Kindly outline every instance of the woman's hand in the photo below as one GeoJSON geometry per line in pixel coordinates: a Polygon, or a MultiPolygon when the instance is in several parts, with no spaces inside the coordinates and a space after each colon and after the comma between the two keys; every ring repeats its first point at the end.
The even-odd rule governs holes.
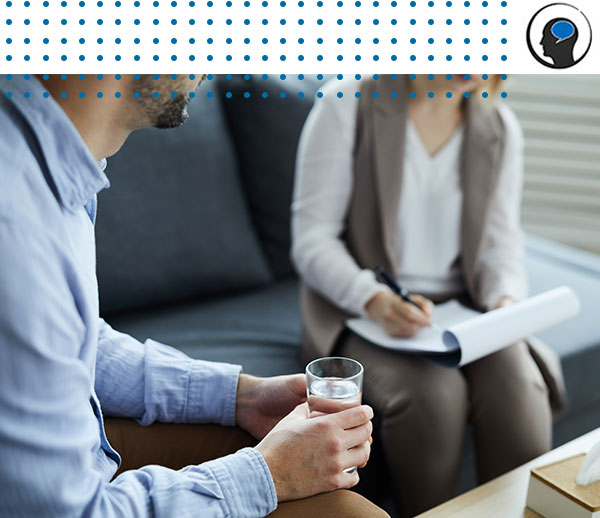
{"type": "Polygon", "coordinates": [[[367,303],[366,308],[367,313],[374,319],[380,322],[388,334],[393,337],[410,337],[416,334],[420,329],[430,326],[432,322],[431,317],[434,305],[431,301],[419,295],[411,295],[411,297],[418,306],[420,310],[413,305],[404,301],[401,297],[395,294],[387,292],[379,292],[367,303]]]}
{"type": "Polygon", "coordinates": [[[498,301],[493,307],[492,309],[499,309],[514,304],[516,301],[513,297],[509,296],[502,296],[498,301]]]}

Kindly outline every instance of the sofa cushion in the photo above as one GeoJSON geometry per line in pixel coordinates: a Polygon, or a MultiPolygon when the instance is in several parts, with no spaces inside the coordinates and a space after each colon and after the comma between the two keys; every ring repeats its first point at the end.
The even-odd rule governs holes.
{"type": "Polygon", "coordinates": [[[290,259],[290,210],[297,143],[306,117],[312,106],[315,92],[323,80],[317,80],[314,76],[301,79],[296,76],[289,76],[283,81],[277,76],[265,79],[261,76],[229,76],[220,79],[219,86],[223,103],[238,155],[244,187],[256,227],[268,259],[276,277],[290,276],[294,272],[290,259]],[[226,92],[232,93],[230,99],[225,96],[226,92]],[[263,93],[269,96],[264,99],[263,93]],[[246,92],[249,97],[243,97],[246,92]]]}
{"type": "Polygon", "coordinates": [[[535,294],[564,284],[570,286],[577,294],[581,303],[580,313],[574,318],[537,334],[539,338],[543,340],[561,356],[567,389],[568,403],[567,413],[560,419],[568,419],[570,415],[595,404],[600,410],[600,387],[597,367],[600,363],[600,320],[598,316],[598,293],[600,293],[600,256],[529,235],[527,242],[526,257],[525,262],[529,278],[531,294],[535,294]]]}
{"type": "Polygon", "coordinates": [[[233,296],[216,297],[205,301],[128,314],[113,315],[108,321],[117,329],[129,333],[142,341],[149,338],[174,346],[195,358],[241,364],[245,372],[264,376],[302,372],[303,368],[299,360],[300,327],[298,289],[296,279],[277,282],[265,288],[233,296]]]}
{"type": "Polygon", "coordinates": [[[252,224],[242,190],[234,151],[219,101],[202,94],[207,85],[190,105],[190,119],[180,128],[173,130],[142,130],[132,135],[121,151],[108,160],[107,173],[113,186],[100,194],[96,227],[100,301],[103,314],[210,294],[221,293],[263,286],[273,279],[252,224]]]}

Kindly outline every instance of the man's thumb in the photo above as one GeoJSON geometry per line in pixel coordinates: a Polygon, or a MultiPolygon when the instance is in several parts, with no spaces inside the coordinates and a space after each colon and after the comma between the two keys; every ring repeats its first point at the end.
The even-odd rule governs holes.
{"type": "Polygon", "coordinates": [[[305,402],[296,406],[295,408],[289,415],[290,418],[299,419],[304,419],[308,418],[309,413],[308,408],[308,406],[306,402],[305,402]]]}

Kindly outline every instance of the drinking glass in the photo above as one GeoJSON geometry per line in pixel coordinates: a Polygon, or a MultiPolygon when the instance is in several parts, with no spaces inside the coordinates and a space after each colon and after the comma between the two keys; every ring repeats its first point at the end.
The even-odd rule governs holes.
{"type": "MultiPolygon", "coordinates": [[[[337,357],[325,357],[313,361],[307,365],[306,370],[309,417],[326,413],[335,413],[361,404],[364,368],[358,361],[349,358],[337,357]]],[[[349,473],[356,471],[357,467],[355,466],[344,470],[349,473]]]]}

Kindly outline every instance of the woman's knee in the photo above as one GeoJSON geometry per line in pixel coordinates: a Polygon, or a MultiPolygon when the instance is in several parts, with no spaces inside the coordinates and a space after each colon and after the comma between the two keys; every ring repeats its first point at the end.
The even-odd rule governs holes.
{"type": "MultiPolygon", "coordinates": [[[[380,411],[383,420],[390,422],[397,420],[410,421],[413,427],[427,429],[430,435],[438,432],[443,435],[453,428],[463,429],[466,421],[468,410],[468,398],[467,385],[459,370],[455,369],[449,369],[433,364],[419,367],[412,375],[404,379],[400,373],[392,384],[387,388],[385,396],[379,395],[382,402],[380,411]]],[[[420,361],[429,363],[428,360],[420,361]]]]}
{"type": "Polygon", "coordinates": [[[522,342],[503,350],[472,365],[467,375],[469,382],[474,413],[483,408],[494,408],[496,415],[505,414],[519,418],[525,418],[536,408],[546,409],[550,414],[548,388],[539,369],[527,349],[527,345],[522,342]]]}
{"type": "MultiPolygon", "coordinates": [[[[518,344],[503,351],[496,358],[490,357],[485,365],[474,365],[469,375],[471,398],[471,419],[476,435],[484,450],[497,450],[505,453],[492,464],[497,464],[507,470],[547,451],[551,447],[552,417],[547,387],[533,359],[529,354],[524,344],[518,344]]],[[[497,456],[489,451],[486,455],[493,459],[497,456]]]]}
{"type": "Polygon", "coordinates": [[[355,335],[347,335],[341,345],[339,352],[360,361],[365,367],[364,387],[363,391],[365,402],[372,405],[381,420],[384,429],[392,429],[394,435],[398,434],[398,428],[409,425],[407,429],[418,431],[425,428],[430,436],[434,433],[433,429],[441,434],[450,428],[463,429],[468,409],[468,398],[467,387],[464,377],[459,369],[449,369],[427,359],[399,354],[367,343],[355,335]]]}

